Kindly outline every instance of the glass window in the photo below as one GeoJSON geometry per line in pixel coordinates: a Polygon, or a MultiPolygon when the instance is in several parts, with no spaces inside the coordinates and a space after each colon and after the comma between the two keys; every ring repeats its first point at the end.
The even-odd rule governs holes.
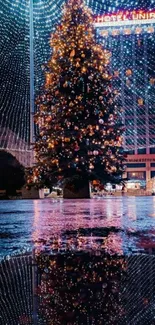
{"type": "Polygon", "coordinates": [[[140,135],[145,135],[146,133],[146,132],[145,128],[137,128],[137,134],[140,135]]]}
{"type": "MultiPolygon", "coordinates": [[[[141,27],[137,27],[135,30],[135,32],[137,35],[142,33],[142,28],[141,27]]],[[[137,40],[139,47],[141,44],[141,40],[139,39],[137,40]]]]}
{"type": "Polygon", "coordinates": [[[133,128],[127,128],[125,132],[126,136],[133,136],[133,128]]]}
{"type": "Polygon", "coordinates": [[[126,153],[128,155],[134,155],[135,153],[135,151],[133,150],[127,150],[126,153]]]}
{"type": "Polygon", "coordinates": [[[146,143],[146,139],[144,138],[138,138],[137,141],[137,145],[144,146],[146,143]]]}
{"type": "Polygon", "coordinates": [[[134,143],[134,138],[130,138],[126,139],[126,145],[133,145],[134,143]]]}
{"type": "Polygon", "coordinates": [[[131,89],[132,88],[126,87],[125,92],[125,96],[124,100],[125,102],[125,106],[131,106],[133,103],[133,95],[131,89]]]}
{"type": "Polygon", "coordinates": [[[155,145],[155,138],[150,138],[150,142],[149,140],[150,144],[151,145],[155,145]]]}
{"type": "Polygon", "coordinates": [[[152,117],[150,117],[149,120],[149,124],[153,126],[155,125],[155,119],[152,117]]]}
{"type": "Polygon", "coordinates": [[[106,30],[102,30],[100,33],[101,36],[106,37],[108,36],[108,31],[106,30]]]}
{"type": "Polygon", "coordinates": [[[149,109],[149,114],[155,114],[155,107],[154,106],[150,106],[149,109]]]}
{"type": "Polygon", "coordinates": [[[130,119],[126,118],[125,120],[125,124],[128,126],[134,126],[134,119],[132,119],[128,118],[130,119]]]}
{"type": "Polygon", "coordinates": [[[131,33],[131,29],[129,28],[125,28],[124,31],[125,36],[126,35],[130,35],[131,33]]]}
{"type": "Polygon", "coordinates": [[[146,167],[146,164],[144,163],[130,163],[126,164],[127,166],[127,168],[142,168],[146,167]]]}
{"type": "Polygon", "coordinates": [[[138,150],[138,154],[146,154],[146,148],[141,148],[139,149],[138,150]]]}
{"type": "Polygon", "coordinates": [[[154,27],[152,26],[150,27],[148,27],[147,30],[148,33],[154,33],[154,27]]]}
{"type": "Polygon", "coordinates": [[[112,30],[112,35],[115,36],[119,35],[120,34],[120,30],[119,29],[116,29],[112,30]]]}
{"type": "Polygon", "coordinates": [[[149,131],[150,137],[151,139],[151,135],[155,135],[155,128],[150,128],[149,131]]]}
{"type": "Polygon", "coordinates": [[[151,178],[155,177],[155,171],[151,171],[151,178]]]}
{"type": "Polygon", "coordinates": [[[146,178],[146,172],[128,172],[127,174],[127,178],[130,179],[134,179],[145,180],[146,178]]]}
{"type": "Polygon", "coordinates": [[[136,112],[138,116],[145,115],[145,107],[143,106],[139,107],[137,107],[137,111],[136,112]]]}
{"type": "Polygon", "coordinates": [[[131,108],[127,108],[126,106],[125,111],[125,118],[128,119],[128,116],[132,116],[133,118],[134,110],[131,106],[131,108]]]}
{"type": "Polygon", "coordinates": [[[150,148],[150,154],[155,154],[155,148],[150,148]]]}

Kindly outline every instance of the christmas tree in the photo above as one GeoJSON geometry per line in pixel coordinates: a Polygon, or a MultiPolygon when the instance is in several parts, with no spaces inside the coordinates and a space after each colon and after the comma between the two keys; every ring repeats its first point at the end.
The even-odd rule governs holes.
{"type": "Polygon", "coordinates": [[[91,179],[98,179],[104,184],[108,182],[116,183],[120,181],[123,173],[123,166],[124,156],[122,148],[122,138],[123,128],[120,109],[117,105],[115,91],[112,90],[110,73],[108,68],[110,56],[109,52],[96,42],[95,31],[92,14],[90,9],[86,7],[82,0],[69,0],[64,9],[61,22],[56,28],[54,33],[51,38],[52,55],[47,65],[45,74],[46,78],[43,91],[37,101],[38,110],[35,116],[35,121],[38,125],[39,133],[35,143],[36,161],[34,172],[36,183],[41,184],[53,183],[60,179],[67,179],[71,187],[75,187],[74,185],[84,184],[91,179]]]}

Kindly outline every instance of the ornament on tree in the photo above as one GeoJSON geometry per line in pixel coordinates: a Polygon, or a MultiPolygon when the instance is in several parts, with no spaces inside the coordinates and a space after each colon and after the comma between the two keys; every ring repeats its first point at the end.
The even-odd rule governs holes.
{"type": "Polygon", "coordinates": [[[70,54],[70,57],[74,57],[75,55],[75,50],[73,49],[70,54]]]}
{"type": "Polygon", "coordinates": [[[86,73],[87,69],[86,67],[82,67],[81,71],[82,73],[86,73]]]}
{"type": "Polygon", "coordinates": [[[63,140],[66,142],[70,142],[70,138],[68,137],[67,139],[67,137],[63,140]]]}
{"type": "Polygon", "coordinates": [[[79,151],[80,147],[77,145],[76,145],[74,150],[77,151],[79,151]]]}
{"type": "Polygon", "coordinates": [[[63,85],[64,88],[68,87],[68,81],[65,81],[65,83],[63,85]]]}
{"type": "Polygon", "coordinates": [[[92,163],[89,165],[89,169],[94,169],[94,165],[92,163]]]}

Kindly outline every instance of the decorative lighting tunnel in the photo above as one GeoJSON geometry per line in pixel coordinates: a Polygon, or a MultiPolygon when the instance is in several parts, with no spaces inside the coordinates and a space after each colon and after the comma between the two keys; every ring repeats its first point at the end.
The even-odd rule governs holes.
{"type": "MultiPolygon", "coordinates": [[[[18,146],[19,149],[23,149],[25,145],[30,143],[31,135],[30,118],[30,25],[31,1],[33,2],[33,26],[34,30],[33,43],[34,73],[34,98],[36,98],[44,82],[44,67],[51,54],[51,50],[49,42],[51,34],[55,26],[60,21],[64,0],[15,0],[0,0],[0,54],[1,58],[0,81],[0,148],[13,148],[18,146]]],[[[155,117],[155,97],[154,93],[155,81],[155,39],[154,35],[155,31],[155,23],[152,17],[152,22],[147,23],[149,14],[154,10],[154,1],[144,0],[131,1],[127,0],[118,1],[116,0],[87,0],[86,4],[93,10],[95,23],[95,17],[101,17],[105,16],[118,17],[122,13],[128,14],[134,11],[137,13],[140,9],[146,16],[142,24],[139,21],[137,24],[129,18],[131,24],[122,26],[116,21],[107,24],[107,26],[96,27],[98,41],[103,43],[104,47],[109,49],[112,54],[111,59],[111,73],[114,74],[114,87],[121,93],[120,100],[120,105],[122,105],[122,112],[126,128],[124,140],[125,149],[136,152],[147,152],[155,150],[155,133],[154,129],[155,117]]]]}

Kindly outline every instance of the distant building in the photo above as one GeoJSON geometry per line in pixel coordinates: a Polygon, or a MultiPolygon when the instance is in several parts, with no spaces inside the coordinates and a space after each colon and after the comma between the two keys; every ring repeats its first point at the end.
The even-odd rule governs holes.
{"type": "Polygon", "coordinates": [[[125,132],[123,144],[125,151],[129,154],[127,164],[127,174],[128,178],[135,180],[139,179],[144,181],[148,184],[151,178],[155,176],[155,54],[155,11],[133,11],[122,12],[115,14],[111,14],[100,16],[95,18],[97,41],[103,44],[105,48],[109,50],[112,54],[110,69],[114,77],[113,86],[120,95],[119,99],[122,110],[123,122],[125,126],[125,132]]]}

